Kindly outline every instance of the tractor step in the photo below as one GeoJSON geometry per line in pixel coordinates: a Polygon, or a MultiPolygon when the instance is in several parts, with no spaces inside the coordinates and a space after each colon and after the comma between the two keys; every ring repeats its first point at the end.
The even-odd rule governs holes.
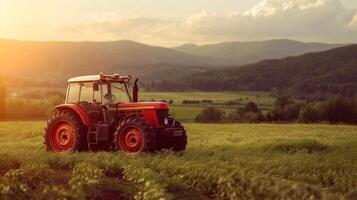
{"type": "Polygon", "coordinates": [[[98,144],[98,132],[99,124],[94,124],[90,126],[88,130],[87,139],[88,145],[93,144],[98,144]]]}

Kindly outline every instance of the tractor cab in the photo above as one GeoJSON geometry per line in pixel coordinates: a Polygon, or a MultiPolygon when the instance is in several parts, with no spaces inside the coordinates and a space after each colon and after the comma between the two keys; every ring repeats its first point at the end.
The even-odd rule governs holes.
{"type": "Polygon", "coordinates": [[[138,79],[135,80],[131,91],[131,76],[107,75],[101,73],[98,75],[82,76],[69,79],[67,89],[65,103],[56,107],[56,114],[49,120],[45,134],[45,142],[48,150],[59,152],[79,150],[79,151],[90,150],[94,151],[103,150],[121,150],[127,153],[137,153],[145,151],[153,152],[165,148],[172,149],[178,151],[184,150],[187,142],[186,132],[181,124],[169,115],[169,107],[167,103],[157,102],[138,102],[138,79]]]}
{"type": "MultiPolygon", "coordinates": [[[[128,103],[133,102],[133,98],[131,96],[129,86],[131,76],[124,76],[114,75],[110,76],[101,74],[100,75],[84,76],[73,78],[68,80],[67,93],[65,103],[67,104],[71,103],[78,104],[84,108],[88,108],[92,106],[98,106],[103,105],[107,106],[115,104],[124,103],[128,103]]],[[[136,90],[135,99],[137,99],[137,89],[136,90]]],[[[137,88],[137,80],[135,84],[137,88]]]]}
{"type": "MultiPolygon", "coordinates": [[[[102,120],[107,121],[109,115],[108,111],[116,109],[117,105],[127,103],[131,103],[133,98],[131,96],[129,87],[131,76],[120,76],[116,74],[112,75],[108,75],[98,74],[100,75],[83,76],[72,78],[68,80],[67,93],[65,101],[65,104],[72,104],[77,105],[81,108],[88,113],[89,117],[92,122],[96,122],[102,120]]],[[[135,84],[137,88],[137,80],[135,84]]],[[[136,91],[136,97],[137,95],[137,89],[136,91]]]]}

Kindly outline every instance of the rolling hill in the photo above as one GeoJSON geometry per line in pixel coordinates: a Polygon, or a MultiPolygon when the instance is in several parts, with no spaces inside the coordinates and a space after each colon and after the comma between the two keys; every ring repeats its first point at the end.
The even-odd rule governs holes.
{"type": "Polygon", "coordinates": [[[332,48],[339,45],[319,44],[309,44],[287,40],[274,40],[261,42],[241,43],[225,43],[192,48],[194,51],[181,52],[186,49],[188,45],[173,49],[147,45],[132,41],[123,40],[119,41],[101,42],[40,42],[5,40],[0,40],[0,75],[3,75],[36,79],[55,81],[62,81],[72,76],[97,73],[101,71],[108,73],[119,72],[123,74],[130,74],[137,75],[145,79],[155,80],[160,79],[169,79],[176,78],[180,76],[188,76],[194,73],[206,71],[208,69],[219,69],[230,66],[234,66],[267,58],[279,58],[287,55],[298,54],[332,48]]]}
{"type": "MultiPolygon", "coordinates": [[[[357,96],[357,45],[349,45],[351,46],[342,47],[322,52],[310,53],[304,55],[279,59],[267,60],[245,66],[219,70],[213,70],[177,80],[176,83],[172,82],[165,83],[166,90],[168,85],[176,85],[175,88],[189,90],[220,91],[234,91],[241,90],[264,91],[278,90],[284,94],[290,94],[304,98],[309,97],[323,97],[327,95],[331,95],[340,94],[348,96],[357,96]]],[[[162,84],[155,84],[159,86],[162,84]]]]}
{"type": "Polygon", "coordinates": [[[0,73],[11,76],[18,76],[28,78],[39,78],[43,80],[61,80],[72,76],[96,73],[103,71],[107,73],[119,72],[123,74],[131,74],[143,76],[155,73],[163,74],[168,70],[173,70],[176,68],[185,67],[185,72],[194,71],[197,69],[190,66],[198,66],[198,70],[202,66],[208,66],[211,64],[219,64],[218,59],[204,57],[191,55],[166,48],[151,46],[131,41],[97,42],[32,42],[8,40],[0,40],[0,73]]]}
{"type": "Polygon", "coordinates": [[[282,58],[290,56],[295,56],[310,52],[317,52],[331,49],[343,46],[346,46],[343,44],[335,44],[313,43],[307,43],[291,40],[283,39],[278,40],[255,41],[251,42],[230,42],[214,44],[204,45],[200,46],[193,44],[187,44],[174,48],[175,50],[189,54],[203,56],[220,58],[225,59],[227,63],[233,63],[236,65],[240,65],[252,63],[267,59],[271,59],[282,58]]]}

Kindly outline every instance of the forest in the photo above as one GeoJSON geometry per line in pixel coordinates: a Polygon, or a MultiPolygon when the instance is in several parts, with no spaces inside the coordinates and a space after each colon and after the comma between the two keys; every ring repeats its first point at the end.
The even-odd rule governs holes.
{"type": "Polygon", "coordinates": [[[244,66],[225,69],[213,70],[175,79],[156,81],[150,81],[145,84],[145,88],[151,91],[188,91],[192,90],[209,91],[266,91],[274,93],[276,95],[289,95],[303,99],[324,99],[336,95],[352,97],[357,95],[357,69],[356,65],[357,61],[357,45],[350,45],[352,46],[343,47],[323,52],[305,54],[300,56],[278,59],[261,61],[257,63],[244,66]]]}

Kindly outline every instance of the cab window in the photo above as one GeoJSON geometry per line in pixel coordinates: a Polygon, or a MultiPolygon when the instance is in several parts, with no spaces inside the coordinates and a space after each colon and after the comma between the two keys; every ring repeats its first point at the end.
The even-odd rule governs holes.
{"type": "Polygon", "coordinates": [[[120,83],[112,83],[111,86],[112,93],[115,97],[115,102],[122,103],[129,103],[130,101],[130,99],[127,92],[124,84],[120,83]]]}
{"type": "Polygon", "coordinates": [[[85,83],[81,83],[80,96],[79,102],[84,102],[82,101],[89,102],[93,102],[93,83],[91,82],[87,82],[85,83]]]}
{"type": "Polygon", "coordinates": [[[80,84],[78,83],[71,83],[69,86],[68,91],[69,89],[68,93],[67,100],[68,103],[77,103],[79,100],[80,84]]]}

